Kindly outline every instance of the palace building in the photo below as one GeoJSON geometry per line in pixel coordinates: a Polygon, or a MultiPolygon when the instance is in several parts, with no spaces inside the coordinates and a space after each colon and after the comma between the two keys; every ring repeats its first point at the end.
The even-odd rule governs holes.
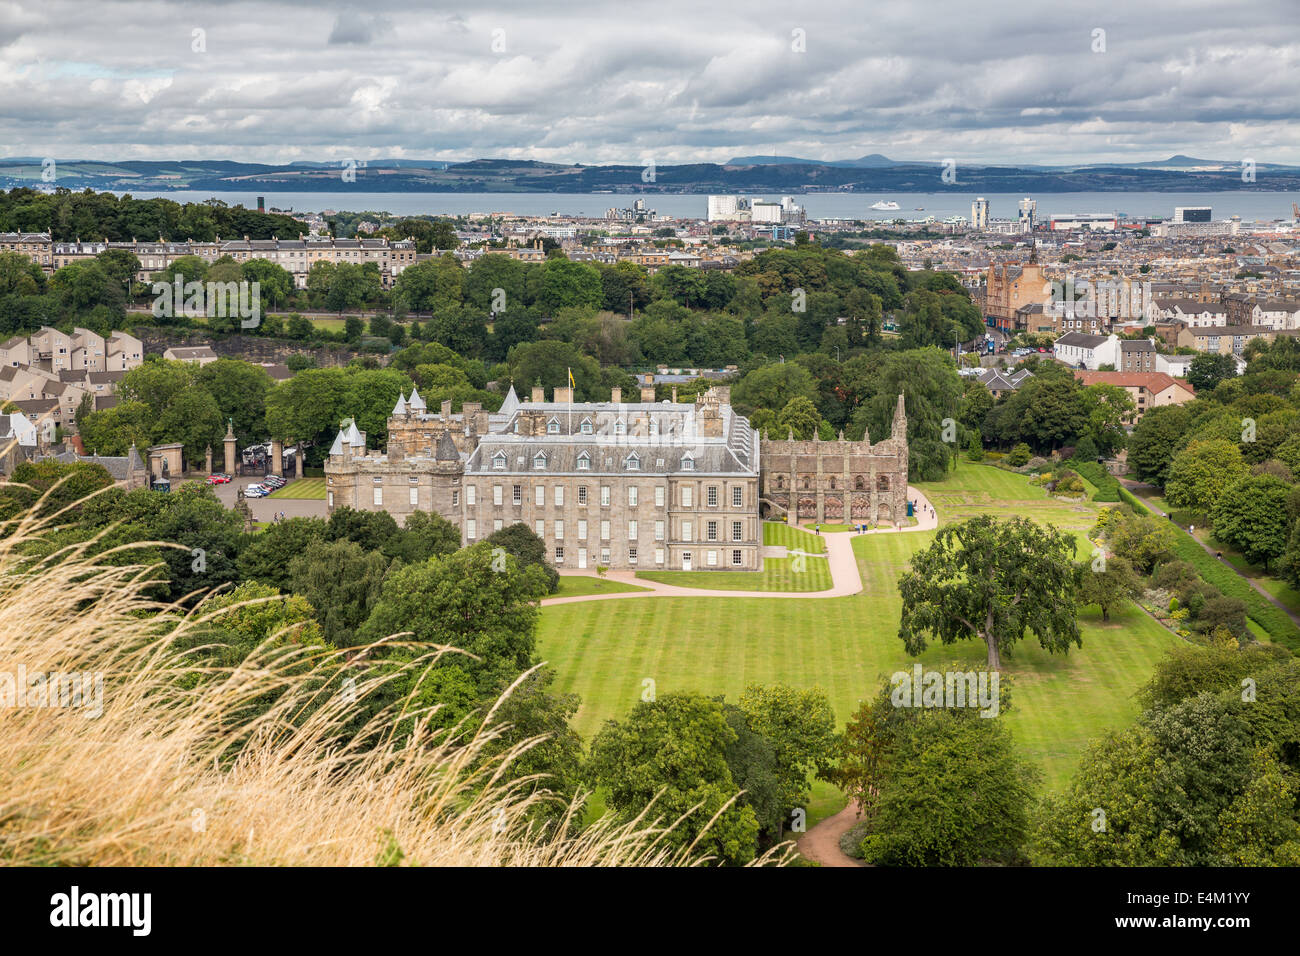
{"type": "Polygon", "coordinates": [[[653,387],[643,389],[640,402],[623,403],[617,388],[610,402],[574,402],[571,387],[556,388],[549,403],[540,387],[532,389],[531,401],[520,401],[512,385],[499,411],[489,412],[469,401],[455,414],[449,401],[432,414],[416,390],[399,399],[389,420],[387,451],[367,449],[366,435],[350,423],[339,432],[326,462],[327,506],[389,511],[400,522],[416,510],[438,513],[458,527],[466,546],[518,521],[527,524],[545,542],[550,560],[559,568],[762,570],[762,516],[786,516],[792,499],[798,518],[824,521],[901,522],[906,514],[907,431],[901,395],[890,438],[882,442],[762,440],[746,418],[732,410],[728,386],[714,386],[691,403],[654,402],[653,387]]]}

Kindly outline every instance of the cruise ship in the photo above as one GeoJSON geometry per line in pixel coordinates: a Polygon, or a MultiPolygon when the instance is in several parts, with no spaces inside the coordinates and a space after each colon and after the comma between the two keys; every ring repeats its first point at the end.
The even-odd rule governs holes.
{"type": "Polygon", "coordinates": [[[898,210],[901,208],[897,202],[881,200],[871,205],[870,209],[881,211],[893,211],[898,210]]]}

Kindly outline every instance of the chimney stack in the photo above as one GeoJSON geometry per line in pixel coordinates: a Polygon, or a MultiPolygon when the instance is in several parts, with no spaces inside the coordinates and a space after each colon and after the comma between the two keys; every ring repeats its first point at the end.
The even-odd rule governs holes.
{"type": "Polygon", "coordinates": [[[531,401],[534,403],[544,403],[544,389],[540,386],[533,386],[531,393],[531,401]]]}
{"type": "Polygon", "coordinates": [[[554,388],[554,402],[558,404],[567,403],[572,403],[573,399],[573,389],[568,386],[562,386],[554,388]]]}
{"type": "Polygon", "coordinates": [[[441,416],[444,422],[449,421],[452,411],[452,400],[443,400],[441,404],[441,416]]]}
{"type": "Polygon", "coordinates": [[[677,386],[673,384],[671,391],[671,400],[673,403],[677,403],[677,386]]]}
{"type": "Polygon", "coordinates": [[[620,387],[612,387],[611,402],[617,404],[622,402],[622,391],[620,387]]]}
{"type": "Polygon", "coordinates": [[[643,380],[640,390],[641,402],[646,403],[653,403],[655,400],[655,387],[650,376],[646,376],[646,380],[643,380]]]}

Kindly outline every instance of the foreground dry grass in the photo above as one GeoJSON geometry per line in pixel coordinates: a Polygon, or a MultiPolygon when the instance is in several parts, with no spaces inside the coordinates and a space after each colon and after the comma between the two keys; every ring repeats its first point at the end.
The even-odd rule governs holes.
{"type": "MultiPolygon", "coordinates": [[[[690,865],[705,862],[693,850],[669,847],[652,810],[622,827],[602,820],[588,826],[537,828],[535,781],[510,781],[509,763],[536,740],[491,757],[490,744],[502,731],[487,714],[479,725],[440,735],[427,729],[427,716],[395,708],[376,716],[358,736],[340,744],[338,732],[356,703],[379,686],[361,676],[347,695],[318,689],[350,666],[341,656],[295,647],[265,648],[233,670],[196,669],[176,646],[200,633],[209,616],[155,603],[146,594],[147,567],[131,562],[130,552],[92,557],[83,546],[64,550],[33,565],[29,550],[47,528],[27,517],[2,529],[0,541],[0,673],[103,674],[102,714],[94,718],[89,707],[0,706],[0,863],[14,865],[355,865],[392,864],[478,866],[690,865]],[[415,724],[413,737],[394,734],[399,712],[406,725],[415,724]],[[272,705],[249,706],[277,694],[272,705]]],[[[581,804],[568,807],[569,822],[581,820],[581,804]]]]}

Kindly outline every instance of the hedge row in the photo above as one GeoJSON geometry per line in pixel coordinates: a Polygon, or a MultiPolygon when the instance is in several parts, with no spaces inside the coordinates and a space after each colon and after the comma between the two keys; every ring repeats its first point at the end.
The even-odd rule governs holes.
{"type": "Polygon", "coordinates": [[[1094,461],[1086,460],[1072,459],[1065,463],[1095,486],[1098,490],[1093,500],[1102,503],[1117,503],[1121,501],[1120,492],[1121,487],[1119,481],[1104,468],[1094,461]]]}
{"type": "MultiPolygon", "coordinates": [[[[1199,542],[1181,528],[1176,528],[1174,551],[1178,558],[1192,564],[1203,579],[1227,596],[1238,598],[1244,602],[1248,616],[1267,632],[1273,639],[1295,650],[1300,650],[1300,628],[1282,611],[1262,596],[1243,578],[1232,569],[1205,551],[1199,542]]],[[[1122,499],[1140,513],[1153,514],[1150,509],[1128,490],[1120,486],[1119,493],[1122,499]]]]}

